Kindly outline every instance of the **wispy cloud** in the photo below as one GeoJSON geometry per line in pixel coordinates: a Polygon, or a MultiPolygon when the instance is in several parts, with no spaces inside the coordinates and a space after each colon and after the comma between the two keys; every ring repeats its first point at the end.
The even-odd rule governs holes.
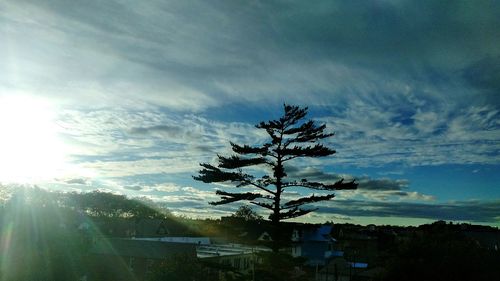
{"type": "Polygon", "coordinates": [[[490,157],[496,154],[500,148],[498,137],[500,133],[500,113],[495,107],[488,105],[480,106],[471,106],[459,109],[444,103],[432,104],[426,107],[420,107],[416,104],[407,109],[399,107],[384,106],[380,107],[369,105],[363,101],[362,105],[348,105],[345,112],[323,119],[338,133],[335,143],[339,152],[336,156],[339,162],[367,166],[395,163],[412,166],[417,165],[436,165],[454,163],[458,164],[485,163],[493,164],[498,163],[498,157],[490,157]]]}
{"type": "Polygon", "coordinates": [[[498,200],[482,201],[476,200],[449,202],[436,204],[432,203],[391,202],[351,200],[338,200],[326,207],[321,207],[319,212],[324,213],[333,213],[353,217],[375,216],[380,218],[389,217],[402,217],[435,219],[480,222],[498,223],[500,219],[498,215],[500,212],[500,205],[498,200]]]}
{"type": "MultiPolygon", "coordinates": [[[[434,196],[419,193],[419,192],[410,190],[409,187],[410,182],[406,179],[378,178],[373,178],[365,175],[357,176],[346,174],[336,174],[325,172],[317,168],[309,166],[288,166],[286,170],[288,175],[293,179],[307,179],[311,181],[318,181],[328,183],[333,183],[342,179],[346,181],[354,180],[358,183],[358,187],[356,190],[342,191],[338,191],[340,198],[362,198],[370,200],[393,200],[398,201],[402,200],[415,201],[430,201],[435,200],[434,196]]],[[[300,194],[296,194],[298,197],[300,194]]]]}
{"type": "MultiPolygon", "coordinates": [[[[283,99],[298,103],[329,105],[345,101],[347,96],[372,96],[378,93],[401,93],[406,87],[424,96],[433,96],[437,91],[439,96],[472,95],[466,91],[452,92],[466,86],[484,88],[485,82],[462,84],[465,75],[466,81],[477,81],[477,77],[493,77],[487,81],[495,81],[495,68],[489,67],[486,59],[499,57],[497,29],[500,24],[494,8],[463,1],[448,3],[423,2],[417,5],[404,1],[398,4],[386,2],[370,3],[319,2],[312,4],[288,4],[271,1],[236,5],[224,1],[208,4],[202,1],[187,3],[181,1],[122,4],[116,1],[88,1],[84,4],[61,1],[4,1],[0,19],[7,27],[3,32],[8,43],[3,48],[10,64],[5,64],[3,73],[15,73],[27,88],[39,87],[39,91],[70,102],[132,106],[154,104],[172,108],[198,110],[238,100],[279,102],[283,99]],[[19,59],[25,67],[14,69],[19,59]],[[485,70],[489,75],[475,75],[485,70]],[[443,85],[452,88],[443,91],[443,85]],[[64,94],[72,91],[71,98],[64,94]]],[[[498,102],[494,95],[489,95],[488,100],[498,102]]]]}
{"type": "Polygon", "coordinates": [[[70,184],[84,185],[88,184],[88,182],[89,180],[85,178],[71,178],[73,179],[69,179],[65,180],[65,183],[70,184]]]}

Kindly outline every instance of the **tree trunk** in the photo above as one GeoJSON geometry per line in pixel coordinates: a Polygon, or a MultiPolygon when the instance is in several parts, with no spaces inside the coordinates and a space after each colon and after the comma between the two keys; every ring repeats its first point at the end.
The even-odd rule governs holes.
{"type": "Polygon", "coordinates": [[[283,166],[280,155],[278,155],[277,163],[275,168],[276,186],[276,193],[274,202],[274,206],[272,224],[272,236],[273,240],[272,247],[273,252],[278,252],[282,243],[282,239],[280,229],[280,209],[281,211],[280,205],[282,189],[283,166]]]}

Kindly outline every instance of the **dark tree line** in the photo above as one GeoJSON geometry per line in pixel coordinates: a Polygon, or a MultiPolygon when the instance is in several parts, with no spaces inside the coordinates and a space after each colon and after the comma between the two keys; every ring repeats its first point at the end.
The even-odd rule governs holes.
{"type": "MultiPolygon", "coordinates": [[[[477,241],[469,237],[462,231],[458,228],[448,225],[433,224],[419,227],[417,232],[407,240],[399,242],[397,247],[385,264],[387,271],[384,277],[384,280],[392,281],[401,280],[415,281],[420,280],[454,280],[458,281],[465,280],[482,280],[486,281],[493,280],[500,280],[500,251],[489,249],[480,246],[477,241]]],[[[478,233],[489,234],[485,231],[478,233]]]]}

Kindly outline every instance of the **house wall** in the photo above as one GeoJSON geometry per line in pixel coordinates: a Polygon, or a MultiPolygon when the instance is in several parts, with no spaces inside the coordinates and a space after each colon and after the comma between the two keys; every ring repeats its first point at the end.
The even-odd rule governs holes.
{"type": "Polygon", "coordinates": [[[301,256],[305,257],[308,259],[307,263],[312,265],[316,265],[317,264],[321,265],[325,263],[325,254],[329,249],[330,242],[320,242],[313,241],[309,242],[304,242],[301,247],[301,256]]]}
{"type": "Polygon", "coordinates": [[[348,240],[346,239],[339,242],[339,248],[345,252],[344,256],[352,261],[360,261],[370,263],[374,262],[378,253],[378,247],[376,239],[356,239],[348,240]]]}
{"type": "Polygon", "coordinates": [[[302,245],[298,244],[296,244],[292,246],[291,251],[291,255],[294,257],[298,257],[302,256],[302,245]]]}

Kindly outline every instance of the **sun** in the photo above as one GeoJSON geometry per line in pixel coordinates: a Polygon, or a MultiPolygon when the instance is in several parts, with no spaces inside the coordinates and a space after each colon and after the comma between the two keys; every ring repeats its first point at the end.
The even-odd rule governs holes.
{"type": "Polygon", "coordinates": [[[57,177],[63,173],[66,163],[66,156],[65,145],[58,136],[60,129],[57,124],[55,110],[51,106],[49,102],[33,97],[23,96],[25,97],[14,96],[0,97],[0,183],[12,182],[19,183],[35,183],[57,177]]]}

